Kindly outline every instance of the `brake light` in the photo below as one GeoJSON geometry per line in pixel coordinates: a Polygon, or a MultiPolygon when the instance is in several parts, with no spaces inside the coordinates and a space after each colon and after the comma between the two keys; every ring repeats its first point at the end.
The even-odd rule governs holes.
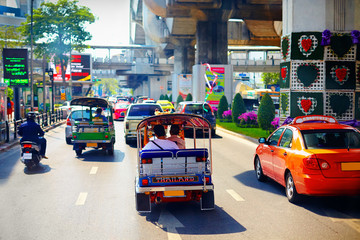
{"type": "Polygon", "coordinates": [[[75,139],[78,137],[75,135],[72,137],[75,139]]]}
{"type": "Polygon", "coordinates": [[[148,185],[149,184],[149,180],[147,179],[142,179],[142,185],[148,185]]]}
{"type": "Polygon", "coordinates": [[[206,184],[207,183],[211,182],[210,181],[210,177],[205,177],[206,184]]]}
{"type": "Polygon", "coordinates": [[[152,158],[143,158],[142,160],[141,158],[141,163],[144,164],[152,164],[152,158]]]}
{"type": "Polygon", "coordinates": [[[67,118],[66,123],[67,126],[71,126],[71,122],[69,118],[67,118]]]}
{"type": "Polygon", "coordinates": [[[105,135],[105,138],[108,138],[108,135],[105,135]]]}
{"type": "Polygon", "coordinates": [[[205,157],[196,157],[196,162],[206,162],[207,158],[205,157]]]}
{"type": "Polygon", "coordinates": [[[32,146],[32,144],[25,144],[24,143],[23,148],[31,148],[32,146]]]}
{"type": "Polygon", "coordinates": [[[309,169],[317,170],[321,170],[320,169],[319,163],[316,157],[315,156],[311,156],[307,158],[304,158],[303,160],[304,166],[309,169]]]}
{"type": "Polygon", "coordinates": [[[127,123],[125,125],[127,126],[125,126],[127,130],[128,128],[129,130],[129,122],[125,122],[127,123]]]}

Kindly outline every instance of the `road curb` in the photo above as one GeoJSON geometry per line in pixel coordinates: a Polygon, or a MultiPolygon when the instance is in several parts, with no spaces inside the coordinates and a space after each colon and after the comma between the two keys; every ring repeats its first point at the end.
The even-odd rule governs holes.
{"type": "MultiPolygon", "coordinates": [[[[10,141],[12,142],[6,143],[0,146],[0,152],[3,152],[8,150],[17,145],[19,145],[20,139],[21,138],[17,138],[17,139],[10,141]]],[[[50,126],[43,129],[46,133],[47,132],[65,123],[66,121],[67,120],[63,120],[63,121],[56,123],[50,126]]]]}
{"type": "Polygon", "coordinates": [[[224,128],[218,125],[217,124],[216,128],[231,135],[239,137],[247,140],[256,144],[259,144],[258,139],[253,138],[242,134],[231,131],[224,128]]]}

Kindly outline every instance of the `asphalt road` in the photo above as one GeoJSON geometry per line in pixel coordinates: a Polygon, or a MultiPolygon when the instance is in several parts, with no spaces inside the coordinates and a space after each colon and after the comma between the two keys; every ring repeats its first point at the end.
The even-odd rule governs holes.
{"type": "Polygon", "coordinates": [[[213,147],[215,196],[216,210],[202,212],[198,203],[168,203],[154,206],[150,214],[139,214],[135,211],[134,190],[134,181],[136,170],[136,147],[125,145],[123,134],[123,122],[116,122],[117,139],[114,156],[109,156],[99,150],[86,150],[81,157],[77,157],[71,146],[65,143],[64,125],[47,132],[48,147],[47,154],[49,158],[42,161],[40,168],[30,171],[19,161],[20,148],[16,147],[0,154],[0,240],[25,239],[47,240],[52,239],[185,239],[337,239],[360,239],[360,197],[321,198],[307,197],[298,206],[288,202],[283,187],[271,181],[261,183],[256,180],[253,168],[253,156],[256,144],[247,140],[220,130],[213,140],[213,147]]]}

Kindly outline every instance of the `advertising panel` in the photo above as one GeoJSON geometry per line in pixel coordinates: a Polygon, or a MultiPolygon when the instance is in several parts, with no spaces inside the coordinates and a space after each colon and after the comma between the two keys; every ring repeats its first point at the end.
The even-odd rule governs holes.
{"type": "Polygon", "coordinates": [[[64,65],[64,69],[61,69],[61,65],[60,63],[56,64],[54,62],[50,62],[50,68],[54,69],[53,70],[53,78],[54,82],[61,82],[63,81],[62,76],[62,72],[65,71],[65,80],[67,83],[70,79],[70,69],[69,64],[67,65],[68,66],[64,65]]]}
{"type": "Polygon", "coordinates": [[[73,56],[72,54],[71,65],[71,76],[73,81],[91,81],[91,58],[89,54],[74,54],[73,56]]]}
{"type": "Polygon", "coordinates": [[[188,94],[192,92],[192,75],[190,74],[180,74],[178,75],[179,95],[180,95],[185,99],[188,94]]]}
{"type": "Polygon", "coordinates": [[[28,53],[27,49],[12,49],[4,48],[3,51],[4,74],[4,79],[5,83],[9,86],[28,86],[29,84],[28,67],[28,53]]]}
{"type": "MultiPolygon", "coordinates": [[[[213,86],[213,89],[212,93],[208,96],[207,101],[210,105],[218,105],[221,98],[224,94],[225,88],[225,68],[223,67],[211,67],[212,73],[207,67],[205,73],[208,80],[211,86],[213,86]],[[217,78],[215,84],[213,85],[213,82],[215,78],[215,76],[212,72],[216,72],[217,78]]],[[[210,92],[210,88],[208,87],[207,83],[205,83],[206,91],[206,93],[210,92]]]]}

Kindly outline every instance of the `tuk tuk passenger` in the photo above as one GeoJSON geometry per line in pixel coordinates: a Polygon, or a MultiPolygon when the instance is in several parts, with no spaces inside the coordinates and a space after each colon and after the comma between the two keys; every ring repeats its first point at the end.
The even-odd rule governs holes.
{"type": "Polygon", "coordinates": [[[179,136],[180,129],[179,125],[172,125],[170,129],[170,137],[167,138],[167,139],[176,143],[180,150],[181,149],[185,149],[185,140],[180,137],[179,136]]]}
{"type": "Polygon", "coordinates": [[[155,150],[174,149],[179,149],[179,147],[172,141],[166,139],[166,135],[164,126],[160,125],[155,125],[153,128],[155,135],[158,138],[154,140],[148,142],[142,150],[155,150]]]}
{"type": "Polygon", "coordinates": [[[102,108],[97,108],[96,111],[96,115],[93,117],[97,118],[102,119],[103,122],[107,122],[109,120],[103,115],[102,114],[102,108]]]}

